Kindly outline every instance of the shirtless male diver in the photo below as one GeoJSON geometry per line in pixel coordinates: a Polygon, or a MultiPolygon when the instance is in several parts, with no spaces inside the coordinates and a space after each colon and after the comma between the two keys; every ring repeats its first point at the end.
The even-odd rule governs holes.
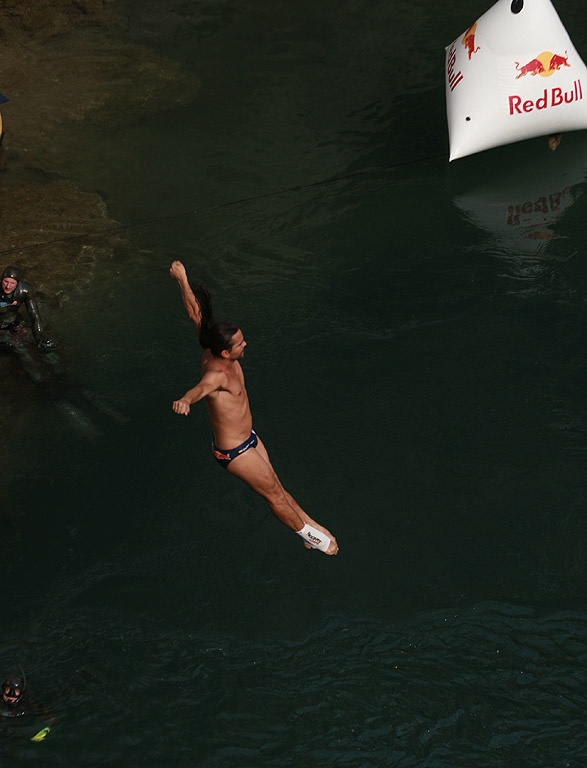
{"type": "Polygon", "coordinates": [[[303,538],[306,548],[320,550],[329,556],[338,554],[338,545],[333,535],[307,515],[282,485],[272,466],[264,444],[252,428],[252,418],[240,361],[243,357],[246,344],[242,331],[231,323],[215,321],[209,292],[201,284],[189,282],[184,265],[179,261],[173,261],[169,273],[179,284],[182,299],[189,317],[197,327],[200,343],[204,350],[202,357],[202,377],[199,383],[173,404],[174,413],[189,415],[191,405],[204,399],[214,434],[212,449],[214,457],[220,465],[242,480],[266,500],[275,516],[283,523],[303,538]]]}

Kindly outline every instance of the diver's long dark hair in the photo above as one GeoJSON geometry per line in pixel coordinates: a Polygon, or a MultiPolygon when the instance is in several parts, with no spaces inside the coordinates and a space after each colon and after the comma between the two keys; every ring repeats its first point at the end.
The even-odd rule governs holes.
{"type": "Polygon", "coordinates": [[[201,323],[199,331],[199,341],[203,349],[210,349],[214,356],[220,357],[223,350],[230,350],[232,346],[232,338],[238,330],[238,326],[226,321],[217,322],[214,317],[211,295],[206,286],[198,282],[190,281],[190,286],[199,305],[201,312],[201,323]]]}

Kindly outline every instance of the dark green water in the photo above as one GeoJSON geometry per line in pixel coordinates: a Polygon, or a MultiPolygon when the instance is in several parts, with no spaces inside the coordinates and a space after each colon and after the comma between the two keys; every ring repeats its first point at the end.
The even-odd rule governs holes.
{"type": "MultiPolygon", "coordinates": [[[[134,230],[129,245],[99,265],[91,290],[45,312],[76,388],[71,401],[91,418],[91,425],[25,387],[12,434],[15,455],[3,482],[4,565],[2,664],[26,666],[31,688],[60,718],[44,744],[26,740],[41,724],[24,720],[1,730],[6,759],[49,765],[296,766],[582,766],[587,679],[586,348],[587,270],[584,261],[587,134],[567,135],[555,154],[539,139],[448,164],[444,109],[443,48],[488,7],[471,1],[466,8],[395,2],[203,3],[129,3],[127,36],[177,58],[202,80],[195,104],[107,131],[72,129],[58,172],[106,198],[110,214],[125,223],[199,210],[134,230]],[[284,483],[307,511],[337,534],[341,550],[336,559],[305,551],[298,539],[272,519],[261,500],[215,465],[209,452],[210,432],[203,406],[182,420],[171,412],[171,402],[198,380],[199,348],[167,268],[175,257],[211,286],[219,315],[238,321],[248,341],[245,371],[255,424],[284,483]],[[97,392],[126,422],[88,406],[79,392],[97,392]],[[546,224],[527,212],[543,197],[550,202],[546,224]]],[[[584,12],[565,0],[556,5],[583,57],[587,55],[584,12]]]]}

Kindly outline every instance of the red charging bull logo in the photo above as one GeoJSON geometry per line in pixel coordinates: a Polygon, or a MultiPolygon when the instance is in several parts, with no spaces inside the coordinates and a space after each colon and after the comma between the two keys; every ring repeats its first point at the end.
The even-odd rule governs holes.
{"type": "Polygon", "coordinates": [[[465,33],[461,41],[463,45],[467,50],[469,60],[471,60],[472,55],[476,53],[480,50],[480,47],[475,47],[475,36],[477,25],[475,22],[465,33]]]}
{"type": "MultiPolygon", "coordinates": [[[[455,41],[450,47],[447,60],[447,78],[451,93],[463,79],[463,75],[461,70],[455,68],[457,56],[455,41]]],[[[464,34],[461,40],[462,45],[467,49],[469,62],[472,56],[480,50],[480,46],[475,46],[475,37],[477,26],[476,21],[464,34]]]]}
{"type": "Polygon", "coordinates": [[[526,64],[520,66],[520,62],[515,62],[516,70],[520,73],[516,76],[516,80],[527,75],[536,76],[549,77],[563,67],[569,67],[567,51],[565,51],[565,57],[561,56],[548,51],[544,51],[526,64]]]}

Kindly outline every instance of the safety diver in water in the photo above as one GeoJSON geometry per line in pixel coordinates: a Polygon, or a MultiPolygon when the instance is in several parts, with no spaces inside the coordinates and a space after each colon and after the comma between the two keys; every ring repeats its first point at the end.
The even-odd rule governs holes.
{"type": "Polygon", "coordinates": [[[55,341],[44,336],[41,318],[31,285],[27,282],[21,280],[20,271],[17,267],[9,266],[3,270],[0,286],[0,348],[16,354],[23,368],[35,383],[41,381],[42,377],[27,347],[31,344],[31,333],[19,311],[21,306],[25,304],[32,326],[32,333],[38,349],[42,352],[49,352],[55,348],[55,341]]]}
{"type": "Polygon", "coordinates": [[[22,367],[35,383],[41,385],[42,391],[87,438],[94,438],[101,432],[94,424],[90,414],[94,411],[104,414],[122,424],[129,420],[121,414],[98,393],[88,390],[79,391],[65,373],[59,356],[55,351],[56,343],[44,335],[41,318],[31,285],[21,279],[20,270],[14,266],[4,268],[0,284],[0,350],[10,351],[19,358],[22,367]],[[33,341],[33,336],[38,350],[43,353],[43,361],[49,370],[49,376],[43,377],[29,350],[33,341]],[[31,322],[31,330],[19,311],[24,303],[31,322]]]}
{"type": "Polygon", "coordinates": [[[2,708],[0,711],[3,717],[17,717],[25,714],[32,709],[38,711],[39,706],[36,702],[32,702],[25,696],[26,688],[26,677],[21,666],[19,664],[20,675],[13,674],[7,677],[2,684],[2,708]]]}
{"type": "Polygon", "coordinates": [[[51,730],[56,718],[40,703],[29,698],[26,694],[27,682],[24,670],[18,664],[19,675],[14,674],[7,677],[2,684],[2,701],[0,705],[0,716],[11,718],[20,717],[26,715],[42,716],[47,724],[32,737],[31,741],[39,742],[44,740],[51,730]]]}

